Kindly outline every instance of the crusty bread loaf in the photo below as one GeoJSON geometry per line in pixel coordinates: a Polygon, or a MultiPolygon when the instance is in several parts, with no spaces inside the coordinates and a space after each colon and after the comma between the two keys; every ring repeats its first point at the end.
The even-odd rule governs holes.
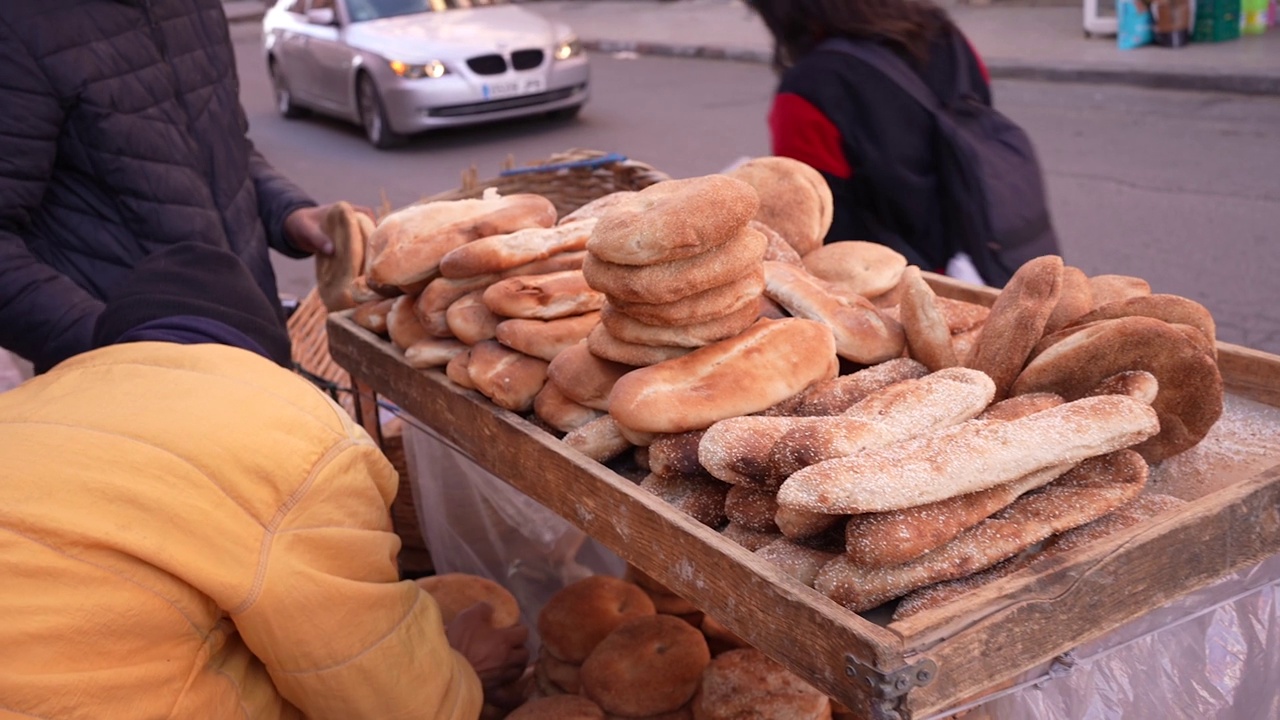
{"type": "Polygon", "coordinates": [[[348,202],[340,201],[331,205],[322,220],[322,230],[330,239],[333,244],[333,252],[328,255],[321,253],[315,254],[315,269],[318,293],[327,310],[335,312],[355,307],[358,303],[353,296],[353,284],[357,277],[363,273],[367,238],[363,235],[363,229],[356,217],[359,213],[348,202]]]}
{"type": "Polygon", "coordinates": [[[775,230],[766,224],[757,220],[753,220],[748,223],[748,227],[761,233],[766,238],[766,248],[762,260],[782,262],[793,265],[803,265],[802,258],[792,245],[775,230]]]}
{"type": "Polygon", "coordinates": [[[527,354],[550,362],[563,350],[583,340],[599,323],[599,312],[589,312],[581,315],[569,316],[551,320],[516,318],[501,321],[495,328],[495,338],[504,345],[527,354]]]}
{"type": "Polygon", "coordinates": [[[475,384],[470,378],[468,367],[470,359],[470,347],[452,357],[446,365],[445,370],[446,377],[460,387],[475,390],[475,384]]]}
{"type": "Polygon", "coordinates": [[[1217,364],[1191,336],[1164,321],[1140,316],[1129,316],[1090,323],[1043,351],[1026,366],[1013,385],[1014,394],[1042,391],[1054,392],[1069,400],[1086,395],[1106,379],[1120,372],[1141,370],[1151,373],[1158,381],[1158,393],[1152,405],[1159,417],[1159,433],[1134,448],[1150,462],[1156,462],[1194,446],[1202,439],[1221,415],[1223,406],[1223,384],[1217,364]]]}
{"type": "Polygon", "coordinates": [[[842,515],[831,515],[779,506],[774,517],[775,523],[786,538],[794,540],[809,540],[830,531],[847,518],[842,515]]]}
{"type": "Polygon", "coordinates": [[[639,191],[615,191],[606,195],[596,198],[567,214],[560,219],[558,224],[565,225],[587,219],[599,219],[619,205],[629,202],[639,191]]]}
{"type": "Polygon", "coordinates": [[[493,340],[486,340],[472,346],[468,369],[469,375],[476,389],[500,407],[516,412],[527,412],[532,409],[534,399],[547,379],[547,362],[508,348],[493,340]]]}
{"type": "Polygon", "coordinates": [[[778,527],[774,520],[777,509],[776,492],[739,485],[733,485],[727,490],[724,512],[729,521],[763,532],[779,532],[778,527]]]}
{"type": "Polygon", "coordinates": [[[619,578],[606,575],[592,575],[564,587],[551,596],[540,611],[536,624],[544,649],[558,659],[567,662],[581,664],[602,640],[627,619],[656,613],[651,599],[639,586],[619,578]]]}
{"type": "Polygon", "coordinates": [[[603,325],[597,324],[589,333],[587,340],[588,347],[594,355],[610,361],[636,367],[649,366],[686,355],[692,350],[686,347],[652,345],[626,342],[613,337],[603,325]]]}
{"type": "Polygon", "coordinates": [[[767,242],[762,233],[744,226],[730,241],[700,254],[671,261],[646,265],[625,265],[607,262],[589,254],[583,264],[583,273],[589,285],[614,300],[642,303],[668,303],[728,283],[742,276],[762,261],[767,242]]]}
{"type": "Polygon", "coordinates": [[[586,407],[565,397],[554,382],[547,382],[535,397],[533,409],[536,417],[555,429],[567,433],[603,416],[603,412],[586,407]]]}
{"type": "Polygon", "coordinates": [[[757,556],[773,564],[806,586],[812,587],[821,568],[838,554],[799,543],[789,538],[780,538],[754,551],[757,556]]]}
{"type": "Polygon", "coordinates": [[[503,197],[491,197],[422,203],[406,207],[387,216],[376,227],[371,244],[381,249],[373,259],[369,272],[371,280],[384,284],[404,287],[429,279],[438,274],[440,260],[451,250],[482,237],[507,233],[534,226],[549,227],[555,223],[557,215],[554,205],[547,198],[534,194],[516,194],[503,197]]]}
{"type": "Polygon", "coordinates": [[[416,579],[415,584],[432,596],[440,609],[442,622],[447,626],[463,611],[480,602],[485,602],[494,609],[490,620],[491,627],[500,629],[516,626],[520,621],[520,608],[514,595],[500,584],[490,579],[472,574],[459,572],[448,572],[416,579]]]}
{"type": "Polygon", "coordinates": [[[640,482],[639,487],[661,498],[677,509],[703,524],[713,528],[721,527],[727,520],[725,512],[727,494],[731,486],[703,474],[686,475],[676,474],[662,476],[651,473],[640,482]]]}
{"type": "Polygon", "coordinates": [[[1007,398],[1011,387],[1043,333],[1046,324],[1061,295],[1063,264],[1060,256],[1048,255],[1030,260],[1018,269],[995,300],[990,313],[966,362],[967,366],[988,373],[996,383],[996,400],[1007,398]]]}
{"type": "Polygon", "coordinates": [[[900,320],[905,334],[909,356],[921,362],[932,371],[956,366],[958,362],[952,345],[950,328],[936,305],[936,294],[923,279],[917,266],[911,266],[905,269],[902,277],[903,289],[900,304],[900,320]]]}
{"type": "Polygon", "coordinates": [[[823,322],[834,332],[836,351],[840,357],[862,364],[875,364],[901,355],[906,342],[901,325],[881,315],[875,307],[859,296],[838,296],[830,292],[803,268],[783,263],[764,262],[765,295],[786,309],[791,316],[823,322]]]}
{"type": "Polygon", "coordinates": [[[623,376],[636,368],[603,359],[590,352],[587,342],[584,340],[565,349],[557,355],[548,368],[548,376],[567,397],[583,405],[597,410],[608,411],[610,394],[615,383],[623,376]]]}
{"type": "Polygon", "coordinates": [[[496,279],[493,275],[475,278],[457,279],[437,277],[430,282],[416,298],[413,307],[415,313],[426,328],[436,337],[446,337],[452,334],[448,325],[447,311],[452,304],[467,294],[478,291],[482,291],[496,279]]]}
{"type": "Polygon", "coordinates": [[[631,372],[619,379],[611,391],[609,412],[623,425],[642,432],[671,433],[707,428],[717,420],[760,411],[802,390],[817,381],[833,377],[838,370],[832,334],[827,326],[813,321],[795,318],[783,320],[761,320],[738,336],[695,350],[685,356],[631,372]]]}
{"type": "Polygon", "coordinates": [[[605,296],[587,286],[581,270],[570,270],[543,275],[511,277],[492,284],[484,290],[483,301],[494,313],[504,317],[549,320],[597,311],[604,305],[605,296]]]}
{"type": "Polygon", "coordinates": [[[1043,332],[1046,334],[1054,332],[1072,323],[1089,312],[1095,306],[1092,291],[1088,276],[1079,268],[1072,266],[1063,266],[1062,289],[1058,301],[1050,315],[1043,332]]]}
{"type": "Polygon", "coordinates": [[[414,298],[410,296],[400,296],[393,301],[387,316],[387,332],[393,345],[402,350],[406,349],[419,341],[428,339],[432,337],[418,318],[414,310],[414,298]]]}
{"type": "MultiPolygon", "coordinates": [[[[802,424],[788,431],[776,440],[770,452],[767,464],[768,477],[779,485],[788,477],[802,468],[834,458],[849,456],[867,449],[881,447],[967,421],[982,412],[990,403],[994,393],[994,382],[983,372],[964,368],[948,368],[917,379],[899,382],[872,393],[839,416],[802,424]]],[[[816,511],[825,511],[820,508],[800,508],[816,511]]]]}
{"type": "Polygon", "coordinates": [[[360,304],[352,313],[352,320],[358,325],[379,335],[386,335],[388,331],[388,316],[391,308],[395,301],[395,298],[380,298],[360,304]]]}
{"type": "Polygon", "coordinates": [[[601,311],[601,323],[610,335],[623,342],[646,345],[696,348],[734,336],[746,329],[759,318],[759,308],[750,303],[743,304],[738,310],[699,323],[678,325],[651,325],[632,318],[606,302],[601,311]]]}
{"type": "Polygon", "coordinates": [[[447,253],[440,259],[440,273],[445,277],[462,278],[503,272],[562,253],[583,250],[596,220],[585,220],[568,226],[544,227],[540,226],[527,228],[510,233],[479,238],[447,253]]]}
{"type": "Polygon", "coordinates": [[[617,298],[610,299],[610,304],[617,310],[645,324],[678,326],[705,323],[734,313],[749,305],[756,305],[764,286],[764,272],[762,267],[754,266],[745,274],[726,284],[714,287],[671,302],[663,303],[645,303],[624,301],[617,298]]]}
{"type": "Polygon", "coordinates": [[[754,648],[744,648],[725,652],[715,657],[705,670],[701,685],[694,699],[694,720],[740,720],[746,718],[762,720],[831,720],[830,699],[799,677],[754,648]]]}
{"type": "Polygon", "coordinates": [[[590,458],[599,462],[605,462],[620,455],[633,446],[620,432],[617,422],[607,415],[603,415],[569,431],[563,439],[566,444],[590,458]]]}
{"type": "Polygon", "coordinates": [[[833,220],[834,202],[831,190],[824,177],[815,169],[803,162],[785,156],[763,156],[750,159],[729,172],[730,176],[743,181],[754,187],[760,199],[760,206],[754,218],[776,230],[801,256],[821,246],[833,220]]]}
{"type": "Polygon", "coordinates": [[[597,645],[583,663],[581,674],[583,693],[611,713],[631,718],[639,718],[678,710],[692,698],[711,659],[705,638],[698,629],[673,616],[654,614],[630,619],[620,625],[597,645]]]}
{"type": "Polygon", "coordinates": [[[468,346],[455,339],[430,337],[415,342],[404,350],[404,356],[407,363],[411,366],[418,369],[425,369],[445,366],[457,355],[466,351],[468,346]]]}
{"type": "Polygon", "coordinates": [[[862,567],[877,568],[903,564],[939,547],[1008,505],[1027,492],[1042,487],[1070,470],[1074,465],[1064,464],[1042,469],[1014,481],[976,492],[957,496],[933,503],[883,512],[852,515],[845,527],[847,552],[851,561],[862,567]]]}
{"type": "Polygon", "coordinates": [[[1149,282],[1141,278],[1130,276],[1114,274],[1103,274],[1089,277],[1091,292],[1093,299],[1093,307],[1100,307],[1112,302],[1128,298],[1151,294],[1151,288],[1149,282]]]}
{"type": "Polygon", "coordinates": [[[587,245],[588,252],[604,261],[626,265],[647,265],[671,261],[703,253],[732,239],[755,214],[760,202],[755,190],[744,182],[722,175],[707,176],[666,181],[652,185],[620,201],[600,218],[587,245]]]}
{"type": "Polygon", "coordinates": [[[918,361],[907,358],[895,358],[854,372],[816,383],[801,393],[799,400],[790,413],[797,416],[818,416],[839,415],[874,392],[900,381],[922,378],[929,373],[928,369],[918,361]]]}
{"type": "Polygon", "coordinates": [[[459,340],[469,345],[473,345],[482,341],[495,338],[498,325],[503,318],[492,312],[483,302],[483,290],[475,290],[459,298],[449,305],[444,315],[448,331],[459,340]]]}
{"type": "MultiPolygon", "coordinates": [[[[823,567],[815,582],[815,589],[855,612],[868,610],[914,589],[937,582],[954,579],[982,570],[1017,554],[1052,535],[1084,524],[1104,515],[1138,495],[1146,483],[1149,466],[1133,451],[1121,450],[1110,454],[1089,458],[1061,477],[1037,491],[1026,494],[992,517],[967,530],[952,541],[908,563],[881,568],[868,568],[857,563],[848,555],[840,555],[823,567]]],[[[1013,423],[999,423],[1001,428],[1013,423]]]]}
{"type": "Polygon", "coordinates": [[[1151,406],[1126,396],[1110,395],[1080,399],[1008,422],[970,421],[925,436],[812,465],[791,475],[779,490],[779,504],[829,514],[885,511],[925,504],[1007,483],[1049,466],[1079,462],[1086,458],[1126,448],[1155,435],[1160,430],[1156,413],[1151,406]]]}
{"type": "Polygon", "coordinates": [[[565,694],[531,699],[506,716],[506,720],[606,720],[604,712],[597,704],[584,696],[565,694]]]}
{"type": "Polygon", "coordinates": [[[804,267],[813,275],[846,291],[868,298],[878,297],[892,290],[896,287],[907,264],[905,256],[882,244],[864,241],[843,240],[825,244],[804,255],[803,260],[804,267]]]}
{"type": "Polygon", "coordinates": [[[706,431],[698,430],[682,433],[657,435],[649,446],[648,465],[649,470],[657,475],[690,474],[701,474],[706,472],[699,462],[698,451],[700,440],[706,431]]]}
{"type": "Polygon", "coordinates": [[[702,435],[698,445],[698,461],[712,475],[725,482],[760,489],[776,490],[781,481],[770,472],[770,456],[777,441],[789,432],[799,428],[826,422],[826,417],[800,417],[761,415],[747,415],[726,418],[713,423],[702,435]]]}
{"type": "MultiPolygon", "coordinates": [[[[1210,312],[1201,304],[1184,297],[1170,294],[1151,294],[1119,300],[1096,307],[1091,311],[1078,317],[1070,324],[1074,326],[1089,324],[1096,321],[1133,316],[1140,316],[1158,319],[1173,324],[1183,324],[1195,327],[1208,341],[1211,348],[1216,341],[1216,325],[1210,312]]],[[[1212,354],[1216,355],[1216,347],[1212,354]]]]}

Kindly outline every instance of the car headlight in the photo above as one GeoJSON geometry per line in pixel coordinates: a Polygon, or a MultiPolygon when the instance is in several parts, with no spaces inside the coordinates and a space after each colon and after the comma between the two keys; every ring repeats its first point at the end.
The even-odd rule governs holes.
{"type": "Polygon", "coordinates": [[[409,79],[432,78],[438,78],[450,73],[449,68],[437,59],[424,64],[412,64],[392,59],[389,63],[391,69],[397,76],[409,79]]]}
{"type": "Polygon", "coordinates": [[[581,42],[575,35],[560,42],[553,53],[556,60],[567,60],[581,54],[583,50],[581,42]]]}

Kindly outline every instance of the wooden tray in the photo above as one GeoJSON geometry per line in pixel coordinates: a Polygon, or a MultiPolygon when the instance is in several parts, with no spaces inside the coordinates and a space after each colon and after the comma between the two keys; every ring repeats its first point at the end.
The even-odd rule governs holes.
{"type": "MultiPolygon", "coordinates": [[[[532,423],[450,383],[441,372],[413,370],[392,345],[352,323],[347,314],[333,314],[328,319],[330,350],[335,360],[362,381],[449,440],[486,469],[560,515],[842,703],[873,718],[913,718],[942,710],[1040,665],[1147,612],[1280,551],[1280,457],[1175,511],[991,584],[955,602],[892,624],[852,613],[607,468],[573,450],[532,423]]],[[[1220,364],[1230,394],[1280,407],[1280,357],[1219,343],[1220,364]]],[[[989,302],[994,292],[931,276],[938,294],[989,302]]]]}

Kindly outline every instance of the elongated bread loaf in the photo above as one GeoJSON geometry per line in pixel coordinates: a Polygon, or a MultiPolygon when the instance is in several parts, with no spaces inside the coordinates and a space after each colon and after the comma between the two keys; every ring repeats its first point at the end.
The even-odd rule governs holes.
{"type": "Polygon", "coordinates": [[[414,368],[425,369],[445,366],[457,355],[467,351],[468,346],[453,338],[440,338],[431,337],[415,342],[404,350],[405,361],[414,368]]]}
{"type": "Polygon", "coordinates": [[[727,283],[667,303],[645,303],[624,301],[618,298],[612,298],[609,303],[617,310],[640,322],[651,325],[682,325],[703,324],[735,313],[747,306],[758,306],[760,294],[764,286],[764,273],[761,267],[753,266],[747,273],[727,283]]]}
{"type": "Polygon", "coordinates": [[[936,304],[936,294],[923,279],[917,266],[909,266],[902,275],[903,290],[900,305],[900,318],[906,337],[909,355],[923,363],[932,371],[956,366],[958,362],[951,341],[951,330],[936,304]]]}
{"type": "Polygon", "coordinates": [[[766,245],[766,238],[756,230],[744,226],[730,242],[696,255],[668,262],[646,265],[624,265],[607,262],[589,254],[583,265],[584,276],[591,287],[623,302],[656,303],[671,302],[730,282],[742,276],[762,261],[766,245]]]}
{"type": "Polygon", "coordinates": [[[546,381],[547,375],[547,362],[508,348],[493,340],[485,340],[472,347],[468,368],[468,373],[477,390],[493,401],[498,406],[514,412],[527,412],[533,408],[534,399],[546,381]]]}
{"type": "MultiPolygon", "coordinates": [[[[998,563],[1053,535],[1095,520],[1137,496],[1146,484],[1149,466],[1134,451],[1122,450],[1110,454],[1089,458],[1060,478],[1039,490],[1026,494],[992,517],[967,530],[950,542],[908,563],[880,568],[868,568],[857,563],[847,554],[839,556],[823,567],[815,581],[815,589],[855,612],[868,610],[919,587],[968,575],[998,563]]],[[[994,424],[998,427],[1018,422],[994,424]]]]}
{"type": "Polygon", "coordinates": [[[617,423],[607,415],[601,416],[569,431],[563,439],[566,444],[594,460],[604,462],[620,455],[632,446],[620,433],[617,423]]]}
{"type": "Polygon", "coordinates": [[[829,326],[833,332],[837,353],[840,357],[862,364],[875,364],[901,355],[905,345],[905,336],[900,324],[884,316],[869,302],[857,295],[840,296],[830,292],[802,267],[776,262],[764,262],[765,295],[783,307],[793,316],[819,321],[829,326]]]}
{"type": "Polygon", "coordinates": [[[394,346],[403,350],[418,342],[432,337],[417,316],[414,307],[414,299],[410,296],[400,296],[393,300],[392,304],[387,314],[387,332],[391,341],[394,346]]]}
{"type": "Polygon", "coordinates": [[[648,366],[683,356],[690,352],[691,348],[676,346],[665,346],[626,342],[612,336],[604,325],[598,324],[591,329],[587,338],[588,347],[593,354],[610,361],[636,367],[648,366]]]}
{"type": "Polygon", "coordinates": [[[633,319],[607,302],[601,310],[601,323],[610,335],[620,341],[636,344],[695,348],[737,335],[756,321],[760,315],[758,305],[748,302],[739,309],[703,322],[680,325],[652,325],[633,319]]]}
{"type": "Polygon", "coordinates": [[[584,340],[560,351],[548,368],[548,376],[567,397],[585,406],[602,411],[608,411],[610,393],[617,380],[636,368],[613,362],[598,357],[589,351],[588,343],[584,340]]]}
{"type": "Polygon", "coordinates": [[[476,290],[462,296],[447,307],[444,316],[448,330],[452,335],[468,345],[472,345],[495,337],[498,325],[503,319],[488,308],[482,301],[483,290],[476,290]]]}
{"type": "Polygon", "coordinates": [[[483,301],[493,312],[504,317],[549,320],[597,311],[603,306],[606,296],[588,287],[581,270],[570,270],[543,275],[511,277],[492,284],[484,290],[483,301]]]}
{"type": "Polygon", "coordinates": [[[322,221],[322,229],[330,238],[333,243],[333,251],[329,256],[318,252],[315,256],[315,268],[318,292],[327,310],[334,312],[354,307],[359,303],[353,295],[353,282],[363,272],[367,239],[357,218],[359,214],[348,202],[340,201],[330,207],[322,221]]]}
{"type": "Polygon", "coordinates": [[[684,356],[626,374],[614,385],[610,397],[610,413],[622,424],[638,432],[673,433],[706,428],[718,420],[753,413],[786,399],[817,381],[834,377],[838,370],[833,337],[828,327],[815,321],[793,318],[782,320],[761,320],[737,336],[696,350],[684,356]]]}
{"type": "Polygon", "coordinates": [[[557,212],[551,201],[539,195],[527,193],[498,197],[431,202],[408,206],[385,217],[377,226],[370,240],[370,245],[380,250],[370,265],[370,279],[377,283],[402,287],[428,280],[438,274],[440,261],[446,253],[481,237],[508,233],[534,226],[549,227],[556,222],[557,212]]]}
{"type": "Polygon", "coordinates": [[[413,310],[423,324],[436,337],[448,337],[451,333],[448,326],[447,313],[449,307],[455,302],[471,292],[482,291],[496,279],[494,276],[479,277],[462,279],[436,278],[430,282],[416,298],[413,304],[413,310]]]}
{"type": "Polygon", "coordinates": [[[502,272],[561,253],[584,250],[588,238],[596,220],[592,219],[566,226],[524,228],[511,233],[482,237],[459,247],[445,254],[440,261],[440,272],[443,277],[462,278],[502,272]]]}
{"type": "Polygon", "coordinates": [[[702,434],[698,447],[698,461],[710,474],[727,483],[765,489],[776,489],[780,483],[769,471],[770,454],[776,442],[788,432],[798,428],[825,422],[828,418],[750,415],[725,418],[714,423],[702,434]]]}
{"type": "Polygon", "coordinates": [[[445,370],[446,377],[460,387],[474,390],[475,386],[470,377],[468,367],[470,359],[470,348],[452,357],[446,365],[445,370]]]}
{"type": "Polygon", "coordinates": [[[918,379],[906,380],[878,390],[848,409],[843,415],[800,426],[787,432],[774,443],[767,465],[769,477],[779,484],[794,472],[829,459],[848,456],[868,448],[879,447],[963,422],[977,416],[990,404],[996,388],[990,377],[980,371],[957,367],[944,369],[918,379]]]}
{"type": "Polygon", "coordinates": [[[495,328],[495,337],[500,343],[524,353],[550,362],[563,350],[583,340],[599,322],[599,312],[591,312],[585,314],[549,320],[515,318],[501,321],[495,328]]]}
{"type": "Polygon", "coordinates": [[[649,468],[651,472],[661,475],[683,474],[687,475],[704,473],[705,469],[701,465],[698,458],[699,443],[705,432],[700,430],[682,433],[661,435],[657,436],[648,447],[649,453],[649,468]]]}
{"type": "Polygon", "coordinates": [[[925,504],[1011,482],[1043,468],[1068,463],[1132,446],[1154,435],[1160,430],[1156,412],[1147,404],[1127,396],[1110,395],[1078,399],[1022,418],[998,423],[975,420],[903,442],[812,465],[791,475],[778,491],[780,504],[807,510],[834,514],[884,511],[925,504]]]}
{"type": "Polygon", "coordinates": [[[564,396],[554,382],[547,382],[535,397],[533,409],[536,417],[555,429],[567,433],[603,416],[602,412],[579,404],[564,396]]]}
{"type": "Polygon", "coordinates": [[[1042,487],[1070,470],[1073,465],[1057,465],[1037,471],[1017,480],[973,493],[957,496],[933,503],[884,512],[853,515],[846,525],[846,550],[852,561],[863,567],[876,568],[902,564],[921,556],[953,539],[966,529],[975,525],[1011,503],[1026,492],[1042,487]]]}
{"type": "Polygon", "coordinates": [[[388,331],[388,315],[395,300],[394,298],[379,298],[362,303],[356,307],[352,314],[352,320],[358,325],[379,335],[386,335],[388,331]]]}
{"type": "Polygon", "coordinates": [[[820,416],[839,415],[874,392],[900,381],[921,378],[928,374],[928,369],[918,361],[907,358],[896,358],[851,373],[816,383],[801,394],[798,402],[790,413],[797,416],[820,416]]]}

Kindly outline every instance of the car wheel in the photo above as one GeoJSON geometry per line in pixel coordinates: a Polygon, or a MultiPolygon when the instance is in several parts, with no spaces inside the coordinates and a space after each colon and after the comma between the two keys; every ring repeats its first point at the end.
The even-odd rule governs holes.
{"type": "Polygon", "coordinates": [[[367,74],[360,74],[357,85],[357,95],[359,106],[361,123],[368,141],[377,148],[382,149],[390,148],[403,144],[405,138],[391,130],[387,121],[385,109],[372,79],[367,74]]]}
{"type": "Polygon", "coordinates": [[[269,73],[271,78],[277,109],[281,116],[291,119],[302,117],[307,114],[305,109],[295,104],[286,79],[280,70],[276,61],[272,59],[269,64],[269,73]]]}

